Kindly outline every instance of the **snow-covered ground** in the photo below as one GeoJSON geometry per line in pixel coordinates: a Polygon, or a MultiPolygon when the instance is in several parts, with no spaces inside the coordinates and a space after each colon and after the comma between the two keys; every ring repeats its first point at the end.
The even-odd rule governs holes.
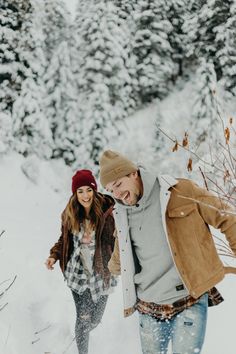
{"type": "MultiPolygon", "coordinates": [[[[71,179],[72,171],[59,161],[44,162],[32,157],[28,159],[13,153],[7,156],[0,156],[0,205],[1,215],[0,230],[6,230],[0,238],[0,293],[7,288],[16,275],[17,279],[7,292],[0,297],[0,308],[6,304],[0,312],[0,354],[77,354],[77,349],[73,340],[74,332],[75,311],[72,298],[57,264],[54,271],[48,271],[44,265],[49,249],[60,235],[60,215],[70,194],[71,179]]],[[[140,343],[138,331],[137,314],[125,319],[123,317],[123,309],[121,287],[120,282],[115,291],[110,297],[101,325],[91,333],[90,348],[89,354],[141,354],[140,343]]],[[[218,287],[226,300],[220,305],[209,309],[209,317],[205,345],[202,354],[235,354],[234,324],[236,289],[236,276],[227,276],[218,287]]],[[[115,142],[111,143],[109,147],[125,152],[133,159],[145,163],[150,162],[148,156],[157,106],[153,105],[137,113],[127,121],[127,128],[123,136],[115,142]]],[[[175,127],[175,134],[181,134],[184,130],[184,123],[190,107],[185,104],[187,96],[176,93],[173,98],[168,98],[162,105],[162,112],[165,117],[165,128],[171,132],[175,127]]],[[[176,173],[180,171],[172,168],[170,163],[170,173],[176,173]]]]}
{"type": "MultiPolygon", "coordinates": [[[[65,205],[70,189],[70,181],[71,171],[58,163],[50,164],[36,160],[30,161],[31,173],[35,179],[35,183],[28,179],[22,171],[21,166],[26,163],[21,156],[14,154],[0,159],[0,174],[1,178],[0,189],[1,230],[6,230],[0,239],[0,290],[4,291],[16,274],[16,281],[8,291],[0,299],[0,306],[7,305],[0,313],[0,354],[42,354],[46,353],[55,354],[77,354],[75,343],[72,342],[75,316],[74,306],[71,295],[64,282],[58,266],[51,272],[45,269],[44,263],[49,249],[59,235],[60,229],[60,214],[65,205]]],[[[116,290],[110,297],[102,323],[91,335],[90,348],[90,354],[141,354],[136,314],[124,320],[122,313],[122,298],[120,282],[116,290]]],[[[235,354],[234,331],[234,324],[236,285],[236,277],[228,276],[219,286],[226,300],[223,304],[209,310],[209,317],[206,340],[203,354],[235,354]]]]}
{"type": "MultiPolygon", "coordinates": [[[[0,195],[1,224],[0,230],[6,230],[0,239],[0,292],[7,288],[16,275],[16,280],[9,290],[0,299],[0,307],[7,303],[6,307],[0,312],[0,354],[42,354],[46,353],[55,354],[76,354],[77,350],[73,338],[75,316],[74,305],[71,294],[63,280],[59,266],[56,266],[54,271],[48,271],[44,265],[49,249],[60,235],[60,214],[64,207],[70,194],[71,176],[71,171],[59,163],[50,164],[34,159],[26,161],[16,153],[9,156],[0,158],[0,174],[1,178],[0,195]],[[27,178],[23,172],[21,166],[25,166],[27,162],[28,172],[32,179],[27,178]]],[[[91,334],[91,348],[90,353],[101,353],[105,354],[116,353],[140,353],[138,335],[138,329],[135,316],[126,320],[123,319],[122,310],[122,297],[120,285],[110,297],[103,320],[102,325],[91,334]]]]}

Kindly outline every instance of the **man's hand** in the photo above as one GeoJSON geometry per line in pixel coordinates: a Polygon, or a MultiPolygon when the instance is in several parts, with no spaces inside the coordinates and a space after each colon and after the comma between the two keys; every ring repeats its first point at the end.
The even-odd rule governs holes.
{"type": "Polygon", "coordinates": [[[54,269],[53,265],[55,264],[56,260],[54,258],[51,257],[47,258],[46,262],[45,263],[45,264],[47,268],[47,269],[52,270],[54,269]]]}

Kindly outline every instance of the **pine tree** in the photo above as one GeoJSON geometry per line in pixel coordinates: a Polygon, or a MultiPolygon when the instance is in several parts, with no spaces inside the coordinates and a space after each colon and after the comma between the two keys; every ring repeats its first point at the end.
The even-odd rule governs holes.
{"type": "Polygon", "coordinates": [[[170,44],[172,49],[173,49],[172,54],[172,59],[175,64],[175,67],[173,77],[175,81],[178,76],[182,76],[183,72],[183,64],[185,48],[185,36],[182,28],[186,12],[187,4],[188,4],[187,0],[172,0],[167,2],[169,7],[167,13],[167,17],[170,22],[172,26],[172,29],[168,35],[170,44]]]}
{"type": "Polygon", "coordinates": [[[217,76],[217,80],[221,79],[222,73],[221,66],[218,60],[217,50],[219,49],[216,40],[217,27],[225,23],[230,16],[230,7],[233,1],[233,0],[222,1],[218,0],[199,1],[192,1],[191,6],[191,10],[185,20],[183,27],[184,32],[186,33],[188,38],[187,55],[191,60],[196,59],[199,57],[204,57],[208,60],[213,60],[214,65],[217,76]]]}
{"type": "Polygon", "coordinates": [[[53,146],[53,157],[57,158],[62,156],[68,164],[72,163],[75,159],[76,153],[75,148],[79,140],[78,135],[80,131],[79,126],[77,98],[77,93],[71,63],[70,49],[67,42],[63,41],[54,52],[49,66],[48,67],[44,77],[44,81],[46,86],[46,96],[45,101],[47,118],[51,128],[54,143],[53,146]]]}
{"type": "Polygon", "coordinates": [[[126,0],[117,0],[114,2],[117,8],[118,16],[121,20],[119,25],[126,34],[127,41],[125,47],[122,49],[126,52],[125,65],[129,74],[130,80],[130,90],[129,97],[127,97],[129,103],[129,107],[127,113],[129,114],[138,109],[141,105],[140,97],[139,96],[139,92],[137,91],[138,83],[136,70],[137,66],[136,57],[133,50],[133,38],[135,34],[136,30],[136,24],[134,19],[134,15],[137,9],[138,5],[138,0],[135,0],[131,2],[127,2],[126,0]]]}
{"type": "MultiPolygon", "coordinates": [[[[130,104],[129,98],[132,91],[129,73],[125,65],[127,57],[126,51],[128,36],[124,31],[124,27],[120,25],[122,21],[117,14],[117,10],[112,1],[107,1],[103,2],[95,2],[93,7],[88,9],[88,12],[84,14],[79,33],[83,61],[80,68],[77,79],[81,99],[80,116],[84,119],[82,137],[84,140],[83,144],[88,150],[86,161],[98,165],[99,156],[107,142],[109,137],[117,134],[117,130],[115,120],[120,120],[126,117],[130,104]]],[[[85,153],[79,155],[85,158],[85,153]]]]}
{"type": "Polygon", "coordinates": [[[217,57],[218,58],[222,73],[222,82],[225,89],[233,95],[236,96],[236,5],[235,3],[231,5],[230,12],[230,16],[226,22],[216,28],[216,41],[218,46],[217,57]]]}
{"type": "Polygon", "coordinates": [[[207,140],[211,139],[211,144],[213,144],[217,139],[219,129],[218,112],[219,108],[218,103],[216,96],[216,75],[213,62],[211,61],[207,62],[205,58],[201,58],[199,61],[199,67],[196,74],[196,90],[195,94],[196,98],[193,106],[193,110],[190,130],[194,138],[192,138],[196,143],[197,145],[207,140]]]}
{"type": "Polygon", "coordinates": [[[1,5],[0,22],[0,81],[1,85],[0,92],[0,110],[10,114],[12,110],[12,106],[21,89],[22,82],[27,75],[28,63],[20,60],[18,51],[18,47],[21,36],[21,29],[27,14],[31,8],[29,0],[7,0],[1,5]]]}
{"type": "Polygon", "coordinates": [[[35,154],[40,157],[45,158],[51,158],[51,148],[52,143],[50,127],[44,113],[41,108],[42,106],[43,93],[40,89],[40,86],[35,82],[34,78],[29,77],[22,82],[21,92],[13,106],[12,118],[13,124],[12,130],[14,141],[13,139],[12,145],[13,149],[25,156],[32,154],[35,154]]]}
{"type": "Polygon", "coordinates": [[[137,59],[137,63],[138,91],[141,98],[142,102],[150,102],[154,97],[162,98],[168,93],[168,85],[173,73],[174,65],[171,56],[173,51],[168,40],[168,35],[171,31],[172,27],[166,16],[166,5],[165,1],[159,0],[160,1],[146,0],[139,2],[139,6],[135,15],[136,27],[136,31],[134,39],[133,49],[137,59]]]}
{"type": "Polygon", "coordinates": [[[66,6],[64,1],[60,0],[44,0],[44,4],[41,17],[42,24],[41,24],[43,32],[45,36],[45,47],[47,59],[50,60],[54,52],[62,41],[67,40],[70,36],[70,31],[71,17],[69,12],[66,6]]]}

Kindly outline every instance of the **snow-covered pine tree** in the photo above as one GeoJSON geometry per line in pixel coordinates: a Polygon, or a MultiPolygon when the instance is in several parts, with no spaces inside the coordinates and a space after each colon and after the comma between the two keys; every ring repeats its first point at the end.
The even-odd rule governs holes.
{"type": "Polygon", "coordinates": [[[217,27],[216,28],[216,42],[219,48],[216,54],[221,68],[222,74],[222,78],[221,80],[225,89],[233,95],[236,96],[236,4],[234,1],[230,8],[230,16],[225,23],[217,27]]]}
{"type": "Polygon", "coordinates": [[[41,19],[42,23],[42,28],[45,35],[45,47],[47,59],[50,61],[55,49],[58,47],[61,42],[69,38],[70,35],[69,30],[70,32],[71,17],[69,12],[64,1],[62,0],[44,0],[44,6],[41,19]]]}
{"type": "Polygon", "coordinates": [[[12,131],[14,139],[12,142],[12,148],[26,156],[32,153],[42,157],[51,158],[51,150],[52,144],[50,127],[45,112],[43,99],[44,95],[44,88],[42,78],[46,65],[46,61],[44,53],[44,40],[38,19],[40,17],[38,11],[37,3],[32,0],[31,11],[27,15],[21,27],[17,50],[19,58],[21,62],[27,63],[27,68],[26,77],[21,86],[21,90],[13,105],[12,114],[12,131]]]}
{"type": "Polygon", "coordinates": [[[31,7],[30,0],[6,0],[1,4],[0,21],[0,97],[0,110],[6,112],[6,114],[11,114],[13,103],[17,97],[21,89],[22,81],[25,79],[28,66],[28,63],[22,62],[19,57],[18,48],[22,26],[24,22],[25,18],[31,7]]]}
{"type": "Polygon", "coordinates": [[[51,158],[52,143],[50,127],[46,118],[43,110],[41,109],[42,105],[43,91],[42,93],[41,88],[33,77],[29,77],[22,82],[21,92],[16,101],[14,102],[12,115],[13,125],[12,131],[14,140],[13,139],[12,145],[13,149],[25,156],[29,156],[31,154],[35,154],[42,158],[51,158]]]}
{"type": "Polygon", "coordinates": [[[169,83],[174,71],[174,64],[172,58],[172,53],[173,51],[169,42],[168,36],[172,29],[172,26],[170,22],[167,18],[167,6],[165,0],[144,0],[139,2],[135,15],[136,31],[133,42],[133,49],[136,56],[137,67],[136,71],[138,79],[138,91],[143,103],[150,102],[154,97],[163,98],[168,93],[169,87],[169,83]]]}
{"type": "Polygon", "coordinates": [[[46,93],[45,102],[47,118],[50,123],[54,143],[53,144],[53,157],[56,158],[62,157],[69,164],[74,162],[76,154],[75,149],[79,142],[80,123],[79,121],[77,101],[77,93],[74,76],[72,71],[70,47],[66,41],[63,41],[54,52],[44,77],[44,81],[46,86],[46,93]]]}
{"type": "Polygon", "coordinates": [[[197,61],[198,56],[200,55],[199,52],[199,45],[198,40],[200,36],[198,32],[200,27],[199,22],[199,15],[201,8],[205,5],[207,0],[189,0],[188,5],[185,10],[184,16],[184,20],[182,26],[182,30],[184,34],[184,44],[185,48],[184,52],[185,54],[185,58],[189,60],[189,64],[193,66],[193,62],[197,61]]]}
{"type": "Polygon", "coordinates": [[[112,1],[95,1],[92,12],[88,12],[89,17],[84,20],[81,30],[82,41],[81,46],[83,50],[83,61],[81,69],[81,74],[78,78],[79,87],[82,92],[93,92],[93,85],[97,83],[96,74],[104,78],[103,82],[108,88],[110,104],[114,106],[116,111],[117,119],[121,119],[126,116],[129,104],[128,99],[131,90],[129,73],[125,64],[128,56],[126,50],[129,40],[129,32],[127,27],[124,22],[118,16],[117,8],[112,1]]]}
{"type": "Polygon", "coordinates": [[[220,112],[219,101],[216,95],[216,75],[213,62],[211,61],[207,62],[205,58],[200,58],[199,63],[199,67],[196,73],[196,84],[195,101],[193,105],[190,130],[191,140],[195,142],[197,146],[203,142],[207,141],[212,143],[212,147],[218,139],[219,131],[220,127],[220,121],[218,116],[218,112],[220,112]]]}
{"type": "Polygon", "coordinates": [[[221,66],[218,59],[217,52],[219,49],[216,40],[217,27],[225,23],[230,16],[230,7],[234,0],[220,1],[222,0],[208,0],[202,1],[192,0],[190,6],[190,10],[188,14],[185,18],[183,29],[188,38],[188,45],[186,46],[187,56],[191,58],[191,60],[196,59],[199,57],[205,57],[207,61],[212,60],[213,61],[218,81],[221,78],[222,74],[221,66]]]}
{"type": "Polygon", "coordinates": [[[71,57],[74,75],[75,75],[75,80],[77,87],[77,91],[84,85],[83,80],[84,80],[83,76],[82,65],[84,63],[87,52],[87,43],[84,39],[84,29],[86,26],[85,21],[86,23],[87,19],[93,16],[94,6],[94,0],[82,0],[77,3],[76,12],[75,18],[71,26],[71,39],[67,39],[71,42],[70,48],[71,46],[71,57]]]}
{"type": "Polygon", "coordinates": [[[79,156],[85,158],[86,163],[98,165],[99,156],[110,137],[118,134],[115,122],[126,117],[130,104],[129,99],[132,88],[130,84],[130,76],[125,64],[127,57],[127,52],[123,49],[127,47],[128,36],[121,24],[121,20],[118,15],[117,8],[112,1],[96,1],[92,7],[85,16],[81,24],[80,33],[80,38],[83,60],[77,78],[82,105],[80,108],[80,115],[84,120],[82,137],[84,146],[89,149],[86,159],[84,153],[79,156]]]}
{"type": "Polygon", "coordinates": [[[136,71],[137,64],[136,61],[136,57],[133,51],[133,38],[136,31],[136,24],[134,19],[134,15],[138,5],[138,0],[135,0],[131,2],[127,2],[126,0],[115,0],[114,2],[117,8],[118,16],[121,20],[120,22],[120,26],[127,35],[127,39],[126,46],[123,50],[126,52],[125,65],[128,71],[130,78],[130,86],[131,88],[129,96],[127,97],[128,103],[128,113],[131,113],[138,108],[141,104],[139,94],[137,91],[138,83],[136,71]]]}
{"type": "Polygon", "coordinates": [[[139,0],[134,0],[131,2],[126,1],[128,0],[115,0],[114,3],[117,7],[118,9],[119,17],[120,17],[126,20],[131,21],[132,21],[133,14],[137,6],[139,0]]]}
{"type": "Polygon", "coordinates": [[[19,51],[19,56],[22,61],[29,63],[30,70],[29,73],[30,77],[32,75],[40,81],[44,73],[47,63],[46,57],[45,38],[45,33],[43,32],[42,19],[44,16],[44,10],[43,3],[39,0],[31,0],[31,11],[27,15],[21,29],[21,38],[18,45],[19,51]]]}
{"type": "Polygon", "coordinates": [[[187,0],[169,0],[168,3],[169,9],[167,12],[167,17],[170,22],[172,26],[172,30],[170,32],[168,36],[170,44],[173,50],[172,53],[172,58],[175,65],[175,69],[172,78],[174,82],[178,76],[182,76],[183,72],[183,64],[185,48],[185,35],[182,28],[184,22],[184,18],[188,2],[187,0]]]}

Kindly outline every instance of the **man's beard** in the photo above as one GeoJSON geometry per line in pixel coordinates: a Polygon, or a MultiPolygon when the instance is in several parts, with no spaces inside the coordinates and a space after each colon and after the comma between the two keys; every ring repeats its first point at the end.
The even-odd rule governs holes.
{"type": "Polygon", "coordinates": [[[124,204],[128,206],[132,206],[136,205],[139,200],[140,200],[141,196],[137,194],[134,193],[133,198],[131,202],[131,203],[124,201],[126,200],[122,201],[123,203],[124,204]]]}

